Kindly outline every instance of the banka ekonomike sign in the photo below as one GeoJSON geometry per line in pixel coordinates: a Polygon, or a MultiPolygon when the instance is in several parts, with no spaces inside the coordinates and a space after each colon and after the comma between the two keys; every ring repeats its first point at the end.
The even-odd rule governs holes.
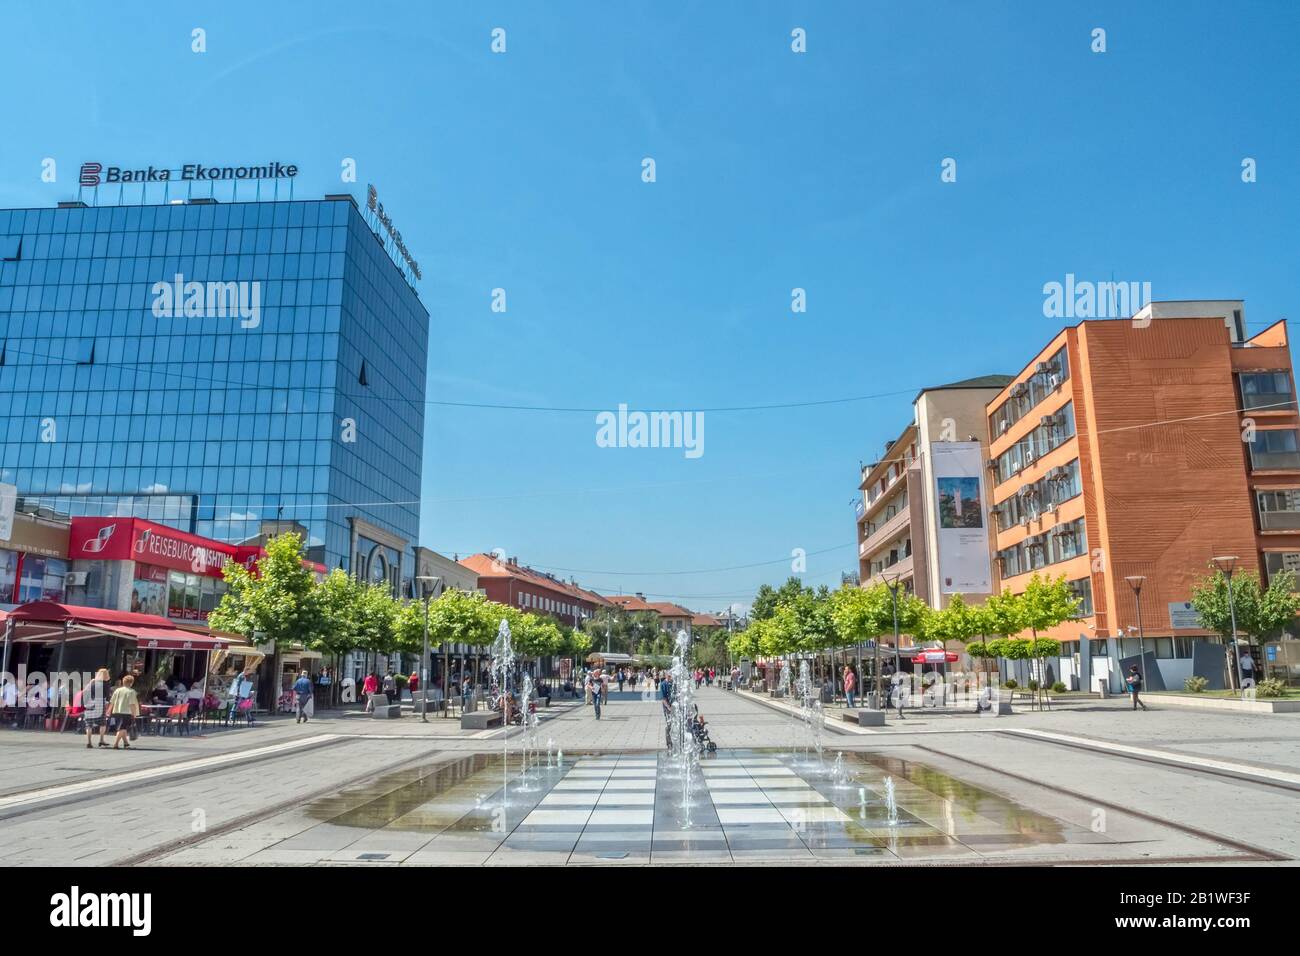
{"type": "Polygon", "coordinates": [[[185,164],[178,170],[148,166],[141,168],[130,168],[91,162],[83,163],[80,170],[80,186],[95,187],[100,185],[166,182],[224,182],[228,181],[294,179],[299,171],[297,165],[272,161],[258,165],[222,166],[199,164],[185,164]]]}
{"type": "Polygon", "coordinates": [[[423,278],[417,261],[412,257],[404,243],[400,231],[393,226],[391,219],[384,211],[383,203],[379,202],[376,188],[372,185],[368,185],[367,208],[377,221],[389,234],[398,252],[417,280],[423,278]]]}

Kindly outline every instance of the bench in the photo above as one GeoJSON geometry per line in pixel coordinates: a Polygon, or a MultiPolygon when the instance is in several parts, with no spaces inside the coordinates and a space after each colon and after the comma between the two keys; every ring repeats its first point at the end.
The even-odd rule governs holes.
{"type": "Polygon", "coordinates": [[[400,703],[389,704],[387,694],[376,694],[371,696],[372,712],[372,717],[378,719],[396,719],[402,716],[400,703]]]}
{"type": "Polygon", "coordinates": [[[884,711],[865,709],[846,709],[842,714],[842,718],[846,721],[856,723],[860,726],[885,726],[885,715],[884,711]]]}
{"type": "Polygon", "coordinates": [[[502,721],[502,714],[496,711],[484,710],[466,713],[462,715],[460,722],[461,729],[481,730],[501,725],[502,721]]]}
{"type": "MultiPolygon", "coordinates": [[[[440,712],[446,709],[446,699],[434,699],[430,698],[427,702],[429,712],[440,712]]],[[[416,698],[413,703],[413,711],[417,714],[421,714],[425,712],[425,706],[426,702],[420,698],[416,698]]]]}

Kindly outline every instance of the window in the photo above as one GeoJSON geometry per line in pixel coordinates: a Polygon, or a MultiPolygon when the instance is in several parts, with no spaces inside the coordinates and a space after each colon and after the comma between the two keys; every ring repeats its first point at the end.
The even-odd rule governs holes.
{"type": "Polygon", "coordinates": [[[1069,377],[1068,350],[1063,346],[1047,361],[1039,363],[1031,377],[1013,387],[1009,398],[989,415],[990,434],[995,438],[1003,433],[1014,423],[1024,417],[1042,401],[1057,390],[1069,377]]]}
{"type": "Polygon", "coordinates": [[[1294,589],[1300,582],[1300,552],[1264,552],[1266,574],[1271,579],[1274,575],[1283,571],[1289,571],[1296,576],[1296,581],[1292,583],[1294,589]]]}
{"type": "Polygon", "coordinates": [[[1093,612],[1091,585],[1091,580],[1087,577],[1068,582],[1069,586],[1075,597],[1081,598],[1081,603],[1074,619],[1078,619],[1092,616],[1093,612]]]}
{"type": "Polygon", "coordinates": [[[1257,492],[1257,503],[1261,530],[1285,530],[1300,529],[1300,489],[1285,489],[1281,490],[1257,492]]]}
{"type": "Polygon", "coordinates": [[[1295,408],[1294,398],[1290,373],[1284,371],[1268,372],[1240,373],[1239,378],[1243,409],[1283,410],[1295,408]]]}
{"type": "Polygon", "coordinates": [[[1300,470],[1300,453],[1297,449],[1297,434],[1295,429],[1269,429],[1256,431],[1254,439],[1249,445],[1252,468],[1256,470],[1300,470]]]}
{"type": "Polygon", "coordinates": [[[1033,536],[997,553],[1003,577],[1009,577],[1038,569],[1087,553],[1086,531],[1083,519],[1076,520],[1056,527],[1045,533],[1033,536]]]}
{"type": "Polygon", "coordinates": [[[0,260],[7,261],[15,261],[21,259],[21,241],[22,237],[20,236],[0,236],[0,260]]]}
{"type": "Polygon", "coordinates": [[[1042,416],[1039,426],[994,460],[994,468],[998,481],[1006,481],[1039,458],[1063,444],[1075,435],[1075,422],[1072,403],[1067,403],[1051,416],[1042,416]]]}
{"type": "Polygon", "coordinates": [[[1089,639],[1090,655],[1097,657],[1108,657],[1108,641],[1105,639],[1089,639]]]}

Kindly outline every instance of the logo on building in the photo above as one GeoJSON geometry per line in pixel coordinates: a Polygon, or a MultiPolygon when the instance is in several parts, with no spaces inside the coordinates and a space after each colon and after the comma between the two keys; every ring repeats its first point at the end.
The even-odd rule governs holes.
{"type": "Polygon", "coordinates": [[[144,554],[149,541],[152,536],[152,531],[146,529],[141,535],[139,539],[135,544],[134,549],[136,553],[144,554]]]}
{"type": "Polygon", "coordinates": [[[96,553],[102,552],[106,547],[116,528],[116,525],[109,525],[99,530],[95,538],[86,540],[83,545],[82,550],[87,552],[96,553]]]}
{"type": "Polygon", "coordinates": [[[376,188],[372,185],[368,185],[367,208],[391,236],[397,250],[417,280],[422,277],[418,264],[411,255],[404,244],[401,234],[393,225],[390,217],[386,214],[382,203],[378,201],[376,188]]]}
{"type": "Polygon", "coordinates": [[[184,182],[205,182],[274,179],[291,179],[296,177],[298,170],[297,164],[286,164],[275,160],[259,165],[227,166],[212,166],[194,163],[183,164],[179,170],[149,166],[135,169],[92,162],[83,163],[80,172],[80,185],[92,187],[102,184],[118,184],[179,181],[184,182]]]}

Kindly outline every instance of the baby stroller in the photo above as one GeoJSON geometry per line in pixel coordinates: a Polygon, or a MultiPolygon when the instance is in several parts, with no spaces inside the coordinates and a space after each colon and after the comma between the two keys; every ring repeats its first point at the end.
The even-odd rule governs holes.
{"type": "Polygon", "coordinates": [[[692,732],[697,745],[702,751],[713,753],[717,751],[716,743],[712,741],[705,721],[699,714],[697,708],[695,717],[692,722],[692,732]]]}

